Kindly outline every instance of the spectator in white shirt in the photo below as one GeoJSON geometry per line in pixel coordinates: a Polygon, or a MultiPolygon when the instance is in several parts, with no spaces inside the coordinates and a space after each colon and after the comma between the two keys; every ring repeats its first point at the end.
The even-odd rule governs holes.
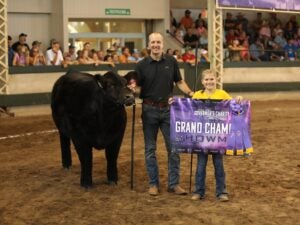
{"type": "Polygon", "coordinates": [[[64,61],[63,56],[63,55],[60,49],[60,45],[58,41],[54,41],[52,44],[52,48],[46,51],[46,64],[49,65],[62,65],[64,61]]]}

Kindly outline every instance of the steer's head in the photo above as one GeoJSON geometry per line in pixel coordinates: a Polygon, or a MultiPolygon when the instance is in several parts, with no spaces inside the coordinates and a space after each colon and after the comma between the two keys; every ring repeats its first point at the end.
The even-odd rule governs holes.
{"type": "Polygon", "coordinates": [[[126,79],[115,73],[111,71],[109,71],[102,76],[100,75],[95,75],[100,87],[103,88],[104,91],[106,95],[107,96],[113,101],[119,104],[126,105],[133,105],[135,100],[133,92],[127,87],[127,84],[126,79]]]}

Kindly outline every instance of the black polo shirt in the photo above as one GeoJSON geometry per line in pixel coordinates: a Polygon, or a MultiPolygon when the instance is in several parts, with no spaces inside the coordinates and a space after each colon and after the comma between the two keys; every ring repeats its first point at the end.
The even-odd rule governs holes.
{"type": "Polygon", "coordinates": [[[167,102],[169,97],[172,96],[172,92],[173,90],[174,84],[182,79],[177,61],[173,56],[163,55],[159,61],[154,60],[149,56],[140,61],[137,65],[135,69],[138,75],[138,83],[141,88],[140,98],[145,99],[150,99],[154,101],[161,102],[167,102]]]}

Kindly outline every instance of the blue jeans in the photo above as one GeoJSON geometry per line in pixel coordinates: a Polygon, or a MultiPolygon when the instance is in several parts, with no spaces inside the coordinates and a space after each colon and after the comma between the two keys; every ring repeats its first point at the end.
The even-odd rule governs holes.
{"type": "MultiPolygon", "coordinates": [[[[205,195],[205,187],[206,169],[208,158],[208,154],[200,153],[198,155],[197,167],[195,181],[195,185],[196,189],[195,189],[194,193],[200,194],[203,198],[205,195]]],[[[223,163],[223,155],[219,154],[212,154],[213,163],[215,171],[216,187],[216,195],[217,197],[222,194],[227,194],[225,180],[225,173],[223,163]]]]}
{"type": "Polygon", "coordinates": [[[163,135],[168,155],[168,188],[174,188],[179,182],[180,158],[178,153],[172,153],[170,143],[170,112],[168,107],[160,108],[144,104],[142,106],[142,116],[144,137],[145,147],[145,157],[146,167],[149,178],[149,185],[152,186],[152,185],[159,186],[159,171],[156,156],[157,141],[157,137],[159,129],[160,129],[163,135]]]}

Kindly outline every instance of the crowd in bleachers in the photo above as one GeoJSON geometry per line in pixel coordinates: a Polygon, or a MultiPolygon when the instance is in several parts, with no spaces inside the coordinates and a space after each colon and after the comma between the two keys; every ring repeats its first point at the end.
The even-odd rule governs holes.
{"type": "MultiPolygon", "coordinates": [[[[282,21],[280,20],[275,12],[268,13],[268,18],[263,18],[261,12],[257,12],[254,20],[249,22],[249,20],[240,11],[234,18],[231,12],[227,12],[224,21],[224,48],[228,50],[228,53],[225,58],[231,61],[300,61],[300,28],[295,15],[293,14],[287,14],[287,21],[282,21]]],[[[208,39],[207,36],[207,20],[199,13],[198,18],[194,21],[191,16],[191,11],[187,9],[182,18],[177,19],[173,17],[172,12],[170,12],[170,33],[185,47],[189,46],[189,47],[195,48],[197,44],[199,48],[203,50],[207,50],[208,39]]]]}
{"type": "Polygon", "coordinates": [[[50,44],[44,54],[41,47],[42,42],[36,41],[32,42],[31,48],[26,42],[27,34],[21,33],[19,36],[19,40],[12,44],[12,37],[8,35],[8,60],[9,66],[28,66],[53,65],[66,67],[69,65],[93,65],[97,66],[103,64],[107,64],[111,66],[114,66],[119,63],[135,63],[139,61],[143,58],[148,55],[148,50],[145,48],[140,51],[136,49],[130,50],[127,46],[121,47],[115,44],[110,48],[105,51],[101,50],[91,49],[91,44],[87,42],[83,44],[83,48],[77,51],[72,44],[68,46],[68,51],[63,53],[59,42],[55,39],[51,39],[50,44]]]}
{"type": "MultiPolygon", "coordinates": [[[[281,21],[274,12],[269,13],[269,18],[263,18],[261,12],[256,12],[256,18],[251,22],[245,17],[243,13],[238,13],[234,18],[231,12],[227,12],[224,21],[224,49],[229,53],[225,55],[225,59],[232,61],[300,61],[300,28],[295,15],[289,14],[288,21],[281,21]]],[[[114,44],[107,51],[92,49],[89,42],[84,43],[83,48],[77,51],[74,46],[70,44],[67,52],[62,52],[60,44],[57,40],[51,39],[48,49],[44,52],[41,49],[41,41],[33,41],[31,47],[26,42],[27,34],[21,33],[18,40],[12,44],[12,37],[8,35],[8,58],[9,66],[28,66],[51,65],[60,65],[64,67],[71,65],[89,64],[96,65],[107,64],[113,66],[119,63],[135,63],[139,61],[149,54],[146,48],[140,51],[137,49],[131,49],[114,44]]],[[[174,56],[178,62],[183,62],[195,64],[197,54],[199,56],[198,61],[203,62],[209,62],[207,47],[208,45],[208,38],[207,21],[200,12],[196,20],[191,17],[191,11],[187,9],[182,17],[178,19],[174,18],[170,10],[170,29],[169,33],[178,41],[182,44],[182,49],[167,49],[166,53],[174,56]],[[196,55],[194,50],[197,47],[198,51],[196,55]]]]}

